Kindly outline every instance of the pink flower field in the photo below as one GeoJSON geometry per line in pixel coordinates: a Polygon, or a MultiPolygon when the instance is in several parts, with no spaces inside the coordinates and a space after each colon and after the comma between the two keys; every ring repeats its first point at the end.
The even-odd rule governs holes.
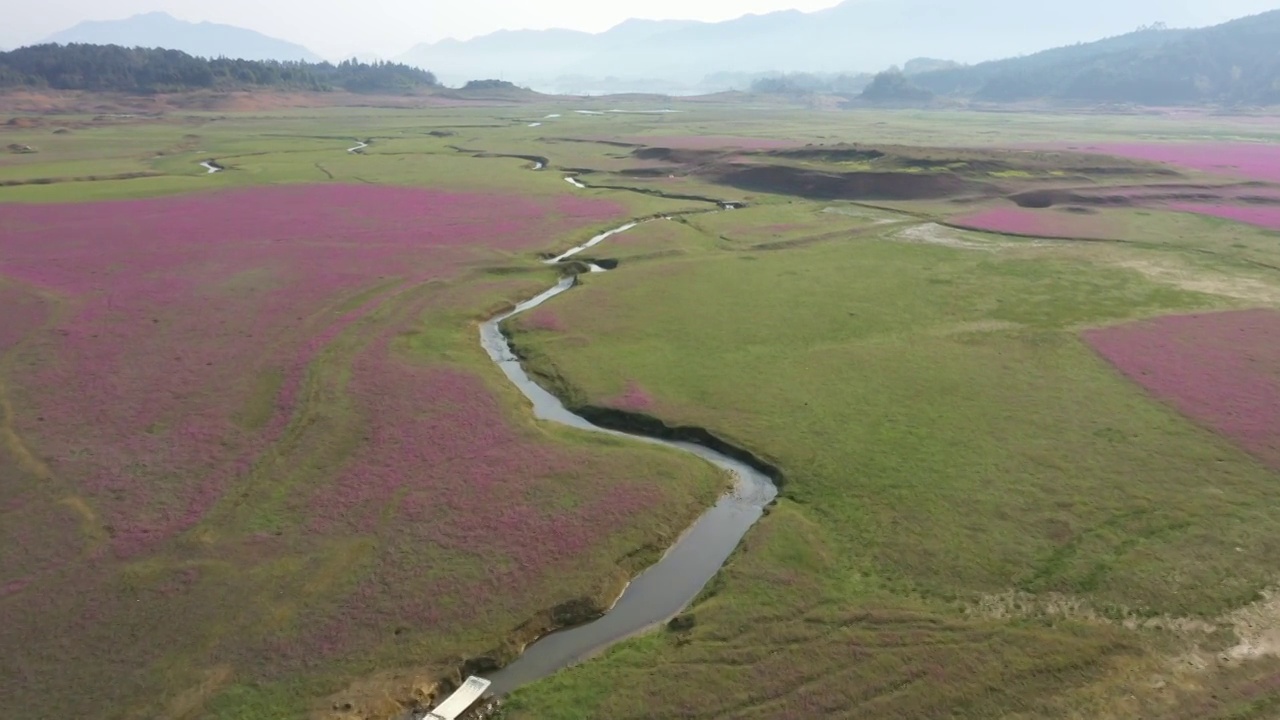
{"type": "MultiPolygon", "coordinates": [[[[616,218],[622,209],[611,203],[566,195],[553,199],[449,193],[409,188],[328,185],[276,187],[171,198],[69,205],[7,205],[0,214],[0,275],[39,288],[62,301],[60,320],[54,329],[28,341],[29,349],[8,378],[17,412],[14,425],[57,477],[77,488],[98,516],[113,552],[130,557],[195,525],[267,447],[281,436],[294,414],[307,368],[338,337],[414,285],[455,276],[501,254],[550,246],[559,234],[616,218]]],[[[29,300],[0,322],[0,342],[11,344],[45,320],[42,306],[29,300]]]]}
{"type": "Polygon", "coordinates": [[[77,689],[113,705],[166,701],[211,667],[234,666],[238,682],[268,682],[319,671],[350,678],[409,662],[446,673],[465,655],[492,649],[521,624],[568,600],[603,593],[620,579],[619,558],[683,524],[696,481],[714,482],[709,472],[648,448],[583,446],[551,437],[523,420],[512,390],[480,372],[489,362],[477,345],[472,359],[454,341],[477,342],[470,319],[504,295],[526,292],[546,276],[487,272],[562,243],[565,237],[619,222],[620,205],[571,195],[545,198],[452,193],[410,188],[329,185],[272,187],[182,197],[73,205],[0,205],[0,364],[16,437],[48,471],[38,473],[0,438],[0,541],[12,551],[0,555],[0,672],[25,674],[32,698],[51,687],[77,689]]]}
{"type": "Polygon", "coordinates": [[[1233,312],[1165,317],[1121,326],[1086,331],[1084,338],[1101,356],[1157,398],[1166,401],[1183,414],[1220,433],[1270,467],[1280,471],[1280,312],[1263,309],[1233,312]]]}
{"type": "Polygon", "coordinates": [[[1083,145],[1071,145],[1069,149],[1083,152],[1098,153],[1179,166],[1214,174],[1236,176],[1261,181],[1280,182],[1280,144],[1221,142],[1178,143],[1173,142],[1142,142],[1138,143],[1103,143],[1083,145]]]}
{"type": "Polygon", "coordinates": [[[1275,230],[1280,230],[1280,206],[1254,206],[1212,205],[1192,203],[1170,204],[1171,209],[1178,211],[1212,216],[1275,230]]]}
{"type": "Polygon", "coordinates": [[[477,376],[453,368],[413,366],[389,356],[385,343],[372,346],[357,359],[352,391],[364,413],[379,418],[366,443],[335,480],[318,487],[307,498],[300,514],[311,517],[310,532],[324,536],[352,534],[387,522],[395,531],[388,554],[344,601],[339,623],[306,633],[290,650],[315,660],[348,650],[354,645],[370,647],[393,623],[409,623],[422,630],[446,633],[452,625],[474,621],[477,600],[518,610],[548,569],[570,565],[640,513],[658,506],[664,496],[655,488],[642,482],[599,483],[590,498],[561,508],[544,502],[565,479],[616,477],[607,460],[567,451],[522,436],[505,423],[502,410],[477,376]],[[479,574],[456,573],[429,593],[405,594],[384,589],[420,586],[422,573],[444,572],[447,558],[470,558],[483,566],[479,574]]]}
{"type": "Polygon", "coordinates": [[[1100,215],[1082,215],[1070,213],[1059,209],[1028,209],[1012,207],[1001,207],[952,218],[948,222],[955,226],[977,230],[1032,237],[1102,239],[1115,236],[1110,219],[1100,215]]]}

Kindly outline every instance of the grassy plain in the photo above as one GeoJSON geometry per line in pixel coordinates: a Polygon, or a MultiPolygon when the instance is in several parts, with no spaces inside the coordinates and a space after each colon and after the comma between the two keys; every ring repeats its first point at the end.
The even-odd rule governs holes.
{"type": "MultiPolygon", "coordinates": [[[[644,226],[615,243],[622,271],[590,278],[554,306],[555,326],[516,322],[518,346],[562,395],[581,405],[609,405],[642,394],[648,411],[672,423],[703,426],[778,463],[787,477],[783,498],[693,610],[694,629],[642,639],[512,698],[511,717],[1269,717],[1277,704],[1273,650],[1248,651],[1255,634],[1234,619],[1243,607],[1268,607],[1262,626],[1275,629],[1277,618],[1262,599],[1276,581],[1277,475],[1244,450],[1149,397],[1100,359],[1079,338],[1082,329],[1171,313],[1278,305],[1276,234],[1258,228],[1148,209],[1126,209],[1111,242],[1054,241],[967,232],[936,225],[957,211],[947,202],[897,202],[889,208],[757,194],[750,209],[644,226]]],[[[1099,132],[1098,124],[1076,120],[1078,133],[1099,132]]]]}
{"type": "MultiPolygon", "coordinates": [[[[1280,660],[1245,626],[1274,630],[1278,617],[1262,595],[1280,576],[1280,486],[1273,470],[1133,386],[1080,341],[1081,330],[1171,313],[1280,305],[1277,234],[1237,223],[1146,208],[1105,209],[1119,235],[1108,242],[1049,241],[959,230],[941,224],[976,207],[948,199],[851,202],[724,187],[700,173],[642,174],[666,163],[635,159],[632,145],[764,144],[755,141],[982,147],[1135,140],[1280,141],[1274,125],[1233,118],[820,112],[687,101],[673,115],[574,114],[618,106],[584,99],[530,106],[412,110],[341,108],[230,115],[192,113],[124,122],[57,117],[41,127],[0,129],[0,144],[29,143],[38,153],[0,156],[0,202],[73,202],[295,183],[372,183],[516,193],[542,199],[572,193],[623,203],[627,217],[709,208],[707,204],[616,190],[575,190],[562,171],[578,169],[587,184],[749,201],[748,209],[649,222],[589,253],[622,261],[619,271],[597,276],[512,327],[526,356],[572,403],[606,405],[644,397],[644,410],[669,422],[703,426],[777,464],[787,475],[782,497],[691,610],[692,629],[646,635],[512,697],[511,718],[1046,717],[1267,718],[1280,703],[1280,660]],[[548,157],[550,170],[530,173],[528,161],[499,154],[548,157]],[[228,171],[207,176],[197,163],[213,158],[228,171]],[[345,152],[358,139],[372,142],[362,155],[345,152]]],[[[52,671],[67,638],[49,644],[3,692],[38,717],[94,702],[106,717],[375,717],[465,659],[489,651],[535,614],[585,593],[603,598],[709,502],[724,480],[688,459],[537,425],[475,344],[474,322],[555,279],[530,253],[567,248],[602,228],[584,227],[532,243],[528,252],[492,251],[459,277],[418,291],[340,336],[308,370],[315,391],[296,416],[292,443],[271,471],[247,477],[192,533],[148,557],[105,564],[91,553],[68,561],[53,576],[8,592],[27,564],[0,578],[0,609],[26,629],[56,627],[67,604],[32,605],[80,575],[72,590],[105,597],[107,619],[84,654],[52,671]],[[544,497],[514,503],[563,510],[639,478],[660,478],[663,506],[533,580],[515,593],[473,598],[446,593],[448,624],[415,624],[415,608],[384,601],[483,583],[496,556],[423,546],[395,530],[323,532],[299,520],[294,501],[341,463],[364,459],[360,393],[418,399],[410,385],[361,389],[360,350],[390,331],[395,357],[418,368],[461,370],[479,379],[521,441],[575,453],[574,470],[529,481],[544,497]],[[121,621],[139,599],[155,609],[121,621]],[[105,657],[143,658],[122,671],[105,657]],[[139,654],[160,633],[169,648],[139,654]]],[[[24,514],[64,527],[93,512],[69,478],[45,485],[8,443],[0,480],[38,499],[5,510],[9,528],[24,514]]],[[[1055,183],[1055,175],[1000,169],[981,179],[999,185],[1055,183]]],[[[377,280],[335,303],[353,309],[379,290],[377,280]]],[[[70,549],[94,541],[85,529],[57,536],[70,549]]],[[[425,472],[415,491],[452,486],[425,472]]],[[[851,172],[864,168],[813,162],[808,170],[851,172]]],[[[4,283],[0,300],[31,291],[4,283]]],[[[646,100],[627,100],[623,109],[654,109],[646,100]]],[[[257,394],[276,393],[269,373],[257,394]]],[[[250,402],[247,418],[268,413],[250,402]]]]}

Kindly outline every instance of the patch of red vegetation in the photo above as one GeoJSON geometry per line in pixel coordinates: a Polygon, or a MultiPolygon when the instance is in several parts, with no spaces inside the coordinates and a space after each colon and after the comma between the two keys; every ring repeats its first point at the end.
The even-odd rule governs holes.
{"type": "Polygon", "coordinates": [[[7,582],[0,586],[0,597],[3,597],[19,593],[31,584],[32,578],[23,578],[7,582]]]}
{"type": "Polygon", "coordinates": [[[1037,210],[1021,208],[1001,207],[952,218],[948,222],[954,226],[983,231],[1030,237],[1063,238],[1105,239],[1115,236],[1110,219],[1092,213],[1078,214],[1059,208],[1037,210]]]}
{"type": "Polygon", "coordinates": [[[1144,143],[1103,143],[1073,146],[1067,149],[1163,163],[1215,174],[1243,177],[1261,181],[1280,182],[1280,144],[1216,142],[1201,143],[1148,142],[1144,143]]]}
{"type": "Polygon", "coordinates": [[[1280,230],[1280,207],[1270,206],[1251,206],[1211,205],[1195,203],[1179,203],[1168,206],[1174,210],[1223,218],[1274,230],[1280,230]]]}
{"type": "Polygon", "coordinates": [[[1280,312],[1263,309],[1234,312],[1165,317],[1121,326],[1086,331],[1083,338],[1105,359],[1156,397],[1169,402],[1182,413],[1229,438],[1270,467],[1280,471],[1280,312]]]}
{"type": "MultiPolygon", "coordinates": [[[[0,275],[13,277],[66,299],[70,310],[57,327],[31,341],[44,361],[15,367],[10,377],[20,412],[14,424],[56,476],[76,486],[97,511],[117,553],[128,557],[193,526],[289,423],[307,366],[343,331],[410,286],[458,273],[498,249],[523,249],[581,226],[617,217],[620,205],[576,196],[549,200],[523,197],[450,193],[403,187],[325,185],[274,187],[169,198],[68,205],[5,205],[0,216],[0,275]],[[236,419],[254,395],[253,379],[275,372],[284,378],[264,427],[243,427],[236,419]],[[372,286],[382,290],[349,308],[342,304],[372,286]]],[[[5,343],[41,318],[33,310],[30,318],[2,321],[5,343]]]]}
{"type": "Polygon", "coordinates": [[[528,329],[552,332],[564,332],[566,328],[564,322],[554,310],[546,306],[542,306],[525,315],[519,322],[528,329]]]}
{"type": "Polygon", "coordinates": [[[627,384],[625,391],[619,395],[605,401],[607,406],[629,411],[642,412],[652,410],[654,403],[654,399],[641,385],[634,380],[630,380],[627,384]]]}

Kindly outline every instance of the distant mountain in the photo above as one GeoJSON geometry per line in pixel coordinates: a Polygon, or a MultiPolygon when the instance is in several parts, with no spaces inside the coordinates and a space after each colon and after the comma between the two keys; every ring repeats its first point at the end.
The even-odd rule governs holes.
{"type": "Polygon", "coordinates": [[[296,60],[321,63],[321,58],[303,46],[267,36],[254,31],[229,25],[205,22],[195,23],[179,20],[163,12],[153,12],[119,20],[83,22],[49,37],[44,42],[63,44],[77,43],[180,50],[194,56],[209,58],[225,57],[252,60],[296,60]]]}
{"type": "Polygon", "coordinates": [[[1280,9],[1204,29],[1172,30],[1156,27],[1096,42],[1059,48],[1023,57],[916,74],[909,78],[912,86],[937,95],[969,97],[984,101],[1011,102],[1035,99],[1155,105],[1205,103],[1262,105],[1280,103],[1280,9]]]}
{"type": "Polygon", "coordinates": [[[463,42],[449,40],[417,47],[397,60],[433,69],[450,84],[478,77],[500,77],[539,88],[559,77],[637,79],[663,78],[688,84],[714,73],[867,73],[919,57],[940,58],[967,63],[1028,54],[1046,48],[1130,32],[1141,26],[1164,22],[1172,26],[1197,26],[1243,14],[1272,0],[1218,0],[1210,6],[1189,0],[1080,0],[1070,3],[1038,3],[1022,0],[848,0],[834,8],[810,13],[789,11],[747,16],[719,23],[630,21],[599,35],[563,30],[501,32],[463,42]]]}
{"type": "MultiPolygon", "coordinates": [[[[433,69],[445,83],[461,84],[473,79],[498,77],[523,81],[551,78],[564,75],[580,75],[596,78],[605,77],[597,72],[579,73],[570,70],[613,47],[643,44],[653,37],[668,32],[701,24],[696,22],[629,20],[604,33],[596,34],[562,29],[501,31],[466,41],[450,39],[416,46],[397,58],[397,61],[433,69]]],[[[643,69],[628,75],[632,79],[647,77],[643,69]]]]}

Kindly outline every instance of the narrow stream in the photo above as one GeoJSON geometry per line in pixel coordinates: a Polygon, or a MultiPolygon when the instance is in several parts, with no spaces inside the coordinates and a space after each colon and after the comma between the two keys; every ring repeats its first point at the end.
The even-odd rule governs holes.
{"type": "Polygon", "coordinates": [[[599,234],[593,237],[585,243],[547,261],[546,264],[558,264],[586,250],[596,246],[611,237],[628,231],[638,226],[643,221],[632,221],[623,225],[599,234]]]}
{"type": "MultiPolygon", "coordinates": [[[[529,646],[515,662],[490,676],[490,693],[500,696],[595,656],[615,644],[660,625],[683,611],[721,568],[750,527],[763,515],[763,509],[777,497],[777,488],[768,475],[754,467],[701,445],[666,440],[602,428],[569,411],[560,400],[529,378],[501,328],[502,322],[532,309],[572,289],[577,283],[576,275],[561,279],[555,286],[484,323],[480,329],[481,343],[492,359],[531,402],[536,418],[576,428],[674,448],[697,456],[733,474],[735,486],[693,524],[657,563],[634,578],[608,613],[588,624],[551,634],[529,646]]],[[[596,236],[584,244],[546,262],[555,265],[643,222],[633,221],[596,236]]],[[[591,272],[604,272],[603,268],[591,264],[591,272]]]]}

